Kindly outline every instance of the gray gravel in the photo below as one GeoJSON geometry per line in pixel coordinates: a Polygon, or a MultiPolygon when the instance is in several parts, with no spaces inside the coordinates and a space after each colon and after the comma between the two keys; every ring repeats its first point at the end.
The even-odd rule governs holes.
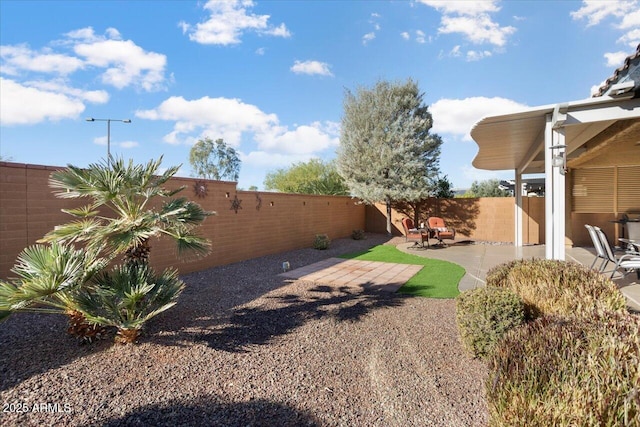
{"type": "MultiPolygon", "coordinates": [[[[81,345],[65,333],[66,320],[63,316],[19,314],[0,325],[0,425],[88,425],[335,426],[485,426],[488,417],[482,384],[487,376],[484,364],[465,355],[457,338],[454,301],[404,296],[367,289],[347,288],[337,289],[302,281],[288,282],[277,276],[284,260],[294,268],[389,241],[385,236],[371,235],[365,241],[335,240],[328,251],[305,249],[262,257],[183,276],[187,286],[176,307],[151,320],[137,345],[123,346],[112,343],[113,334],[94,345],[81,345]]],[[[405,241],[397,238],[388,243],[405,241]]]]}

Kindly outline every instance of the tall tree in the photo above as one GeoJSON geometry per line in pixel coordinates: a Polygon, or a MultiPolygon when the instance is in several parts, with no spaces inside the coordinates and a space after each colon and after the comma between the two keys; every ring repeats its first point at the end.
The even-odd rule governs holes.
{"type": "Polygon", "coordinates": [[[447,174],[443,177],[439,177],[435,180],[434,185],[432,196],[438,198],[454,198],[455,194],[453,190],[453,184],[449,180],[447,174]]]}
{"type": "Polygon", "coordinates": [[[294,163],[291,167],[276,170],[267,174],[264,181],[265,189],[291,193],[312,194],[343,195],[348,195],[349,191],[343,179],[338,173],[334,162],[324,162],[319,159],[312,159],[307,162],[294,163]]]}
{"type": "Polygon", "coordinates": [[[189,160],[195,172],[196,176],[216,180],[227,179],[233,181],[238,181],[241,162],[235,149],[229,146],[221,138],[214,141],[207,137],[203,140],[198,140],[193,146],[190,151],[189,160]]]}
{"type": "Polygon", "coordinates": [[[347,90],[345,94],[340,143],[337,160],[338,171],[343,177],[352,195],[370,204],[381,201],[386,202],[387,214],[387,232],[391,235],[391,202],[396,201],[414,202],[429,196],[433,179],[438,173],[438,162],[442,140],[438,135],[429,133],[432,126],[432,118],[416,83],[410,79],[404,84],[381,81],[371,88],[359,87],[355,93],[347,90]]]}

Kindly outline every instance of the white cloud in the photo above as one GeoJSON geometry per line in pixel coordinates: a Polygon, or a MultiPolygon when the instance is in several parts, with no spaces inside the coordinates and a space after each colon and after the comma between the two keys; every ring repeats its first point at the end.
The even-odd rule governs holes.
{"type": "Polygon", "coordinates": [[[330,66],[326,63],[318,61],[311,60],[303,61],[296,60],[290,70],[297,74],[320,75],[329,76],[333,76],[330,70],[330,66]]]}
{"type": "Polygon", "coordinates": [[[599,24],[601,21],[610,16],[618,18],[621,18],[629,12],[637,11],[638,7],[637,1],[615,0],[606,1],[592,0],[586,0],[582,2],[582,7],[578,10],[570,13],[573,19],[578,20],[583,19],[587,19],[588,23],[587,26],[591,26],[599,24]]]}
{"type": "MultiPolygon", "coordinates": [[[[310,154],[322,151],[330,147],[337,147],[339,144],[339,139],[336,134],[332,134],[328,132],[329,128],[318,122],[315,122],[310,125],[305,125],[297,126],[294,130],[289,130],[285,127],[274,127],[268,132],[256,135],[256,140],[260,148],[267,151],[283,152],[290,154],[310,154]]],[[[330,131],[335,130],[335,124],[330,124],[330,131]]]]}
{"type": "Polygon", "coordinates": [[[241,43],[241,36],[248,31],[253,31],[259,34],[288,38],[292,35],[283,23],[276,27],[270,26],[268,22],[270,15],[255,15],[248,10],[255,5],[252,0],[210,0],[203,6],[210,14],[206,21],[193,25],[183,22],[179,23],[184,33],[188,33],[189,39],[197,43],[206,44],[228,45],[241,43]]]}
{"type": "Polygon", "coordinates": [[[315,156],[307,154],[293,154],[271,153],[259,150],[257,151],[253,151],[247,154],[241,153],[239,155],[243,168],[249,168],[253,167],[258,168],[266,168],[273,170],[280,168],[287,167],[296,162],[304,162],[315,156]]]}
{"type": "Polygon", "coordinates": [[[410,35],[409,33],[405,31],[405,32],[400,33],[401,37],[405,40],[409,40],[410,39],[410,35]]]}
{"type": "Polygon", "coordinates": [[[624,61],[628,55],[628,53],[623,51],[618,51],[620,52],[606,53],[605,52],[604,56],[607,61],[607,66],[610,67],[615,68],[619,67],[623,65],[624,61]]]}
{"type": "Polygon", "coordinates": [[[13,75],[19,75],[23,70],[28,71],[44,73],[54,73],[62,75],[66,75],[83,68],[84,64],[80,59],[62,54],[53,53],[47,50],[40,52],[36,52],[32,50],[26,45],[21,45],[13,46],[7,45],[5,46],[0,46],[0,56],[3,62],[2,73],[13,75]]]}
{"type": "Polygon", "coordinates": [[[166,59],[166,55],[146,51],[130,40],[93,40],[87,43],[79,43],[74,46],[74,52],[84,58],[87,64],[97,67],[106,69],[102,75],[102,82],[120,89],[132,85],[140,87],[147,91],[162,89],[166,80],[164,74],[166,59]]]}
{"type": "Polygon", "coordinates": [[[460,45],[456,45],[450,52],[449,55],[453,57],[457,57],[461,56],[461,47],[460,45]]]}
{"type": "Polygon", "coordinates": [[[0,78],[0,93],[2,93],[2,101],[0,105],[0,125],[28,125],[37,123],[47,120],[57,121],[63,119],[73,119],[78,117],[85,109],[84,103],[79,99],[61,93],[57,93],[26,86],[12,80],[0,78]]]}
{"type": "Polygon", "coordinates": [[[139,143],[135,141],[123,141],[117,143],[118,146],[125,149],[133,148],[139,146],[139,143]]]}
{"type": "Polygon", "coordinates": [[[367,44],[376,38],[376,36],[374,32],[369,32],[362,37],[362,41],[365,46],[367,44]]]}
{"type": "Polygon", "coordinates": [[[416,42],[422,44],[426,43],[426,36],[424,32],[420,30],[417,30],[416,33],[416,42]]]}
{"type": "Polygon", "coordinates": [[[516,28],[511,26],[502,26],[492,20],[490,14],[499,11],[498,1],[452,1],[420,0],[420,3],[430,6],[442,13],[441,24],[437,31],[442,34],[451,34],[456,33],[461,34],[474,44],[481,44],[488,43],[500,47],[505,45],[508,37],[516,31],[516,28]]]}
{"type": "Polygon", "coordinates": [[[197,139],[207,136],[213,139],[222,138],[231,146],[239,147],[245,137],[253,140],[261,151],[291,155],[309,155],[338,145],[339,124],[332,122],[315,122],[308,125],[296,125],[293,129],[280,125],[276,115],[263,112],[256,106],[244,103],[238,99],[204,97],[196,100],[187,100],[181,97],[170,97],[154,109],[137,111],[135,116],[141,119],[175,121],[173,131],[163,137],[165,142],[173,144],[193,144],[197,139]]]}
{"type": "Polygon", "coordinates": [[[506,44],[507,37],[516,31],[515,27],[510,26],[502,27],[498,24],[492,21],[488,15],[483,14],[476,16],[450,16],[446,15],[442,17],[440,26],[438,32],[443,34],[458,33],[462,34],[473,43],[478,44],[488,43],[500,47],[506,44]]]}
{"type": "Polygon", "coordinates": [[[65,77],[79,70],[99,69],[103,83],[121,89],[128,86],[135,86],[147,91],[163,89],[166,81],[165,75],[166,55],[146,51],[130,40],[122,40],[119,32],[114,27],[106,30],[107,36],[97,35],[91,27],[70,31],[65,35],[65,39],[51,42],[51,46],[36,52],[25,45],[9,46],[2,46],[0,52],[2,59],[2,73],[14,76],[24,76],[26,72],[36,72],[44,74],[54,74],[65,77]],[[54,51],[53,48],[70,50],[74,55],[54,51]]]}
{"type": "Polygon", "coordinates": [[[262,56],[266,53],[266,49],[263,47],[256,49],[255,53],[258,55],[262,56]]]}
{"type": "Polygon", "coordinates": [[[500,2],[496,0],[481,1],[453,0],[418,0],[418,2],[432,7],[443,13],[448,14],[471,15],[477,15],[483,13],[497,12],[501,9],[496,5],[500,2]]]}
{"type": "Polygon", "coordinates": [[[492,52],[486,50],[482,51],[478,51],[470,50],[466,52],[466,58],[468,62],[476,61],[492,56],[492,52]]]}
{"type": "MultiPolygon", "coordinates": [[[[587,0],[582,2],[582,7],[576,11],[571,12],[571,16],[575,20],[587,19],[587,27],[598,25],[609,17],[613,20],[613,27],[625,32],[616,42],[630,46],[634,50],[640,41],[640,4],[637,0],[629,1],[595,1],[587,0]]],[[[614,60],[618,52],[605,53],[609,66],[614,60]]],[[[622,65],[621,62],[614,66],[622,65]]]]}
{"type": "Polygon", "coordinates": [[[617,40],[617,42],[630,46],[633,50],[640,42],[640,28],[629,31],[617,40]]]}
{"type": "Polygon", "coordinates": [[[528,107],[509,99],[497,97],[490,98],[484,97],[472,97],[463,99],[440,99],[429,107],[433,118],[433,126],[432,131],[440,135],[447,134],[461,138],[465,141],[471,141],[470,132],[473,126],[482,118],[488,116],[504,114],[516,112],[528,107]]]}
{"type": "Polygon", "coordinates": [[[184,139],[194,132],[200,130],[201,134],[209,136],[213,139],[222,138],[230,145],[236,146],[240,144],[242,132],[265,132],[277,124],[278,120],[276,114],[266,114],[254,105],[247,104],[238,99],[205,97],[191,101],[183,98],[174,96],[162,102],[157,108],[150,110],[140,110],[136,112],[136,117],[151,120],[162,120],[175,121],[174,130],[164,138],[167,143],[178,144],[188,142],[184,139]]]}

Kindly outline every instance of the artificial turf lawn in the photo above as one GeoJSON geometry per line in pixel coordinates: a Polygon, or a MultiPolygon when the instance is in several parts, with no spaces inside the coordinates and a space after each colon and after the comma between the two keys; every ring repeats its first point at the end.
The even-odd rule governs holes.
{"type": "Polygon", "coordinates": [[[459,294],[458,285],[465,272],[464,268],[456,264],[445,261],[426,258],[402,252],[392,245],[378,245],[368,250],[350,254],[342,255],[341,258],[369,261],[378,261],[405,264],[421,265],[424,267],[397,291],[401,293],[433,298],[454,298],[459,294]]]}

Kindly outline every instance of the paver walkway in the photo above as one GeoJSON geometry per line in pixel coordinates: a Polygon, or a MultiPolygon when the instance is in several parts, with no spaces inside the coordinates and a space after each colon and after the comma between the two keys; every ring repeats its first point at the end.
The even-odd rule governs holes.
{"type": "Polygon", "coordinates": [[[298,280],[302,280],[336,286],[347,286],[352,287],[365,286],[374,286],[390,292],[395,292],[420,270],[423,266],[417,265],[402,264],[372,261],[365,261],[337,258],[329,258],[322,261],[280,274],[280,276],[298,280]]]}

